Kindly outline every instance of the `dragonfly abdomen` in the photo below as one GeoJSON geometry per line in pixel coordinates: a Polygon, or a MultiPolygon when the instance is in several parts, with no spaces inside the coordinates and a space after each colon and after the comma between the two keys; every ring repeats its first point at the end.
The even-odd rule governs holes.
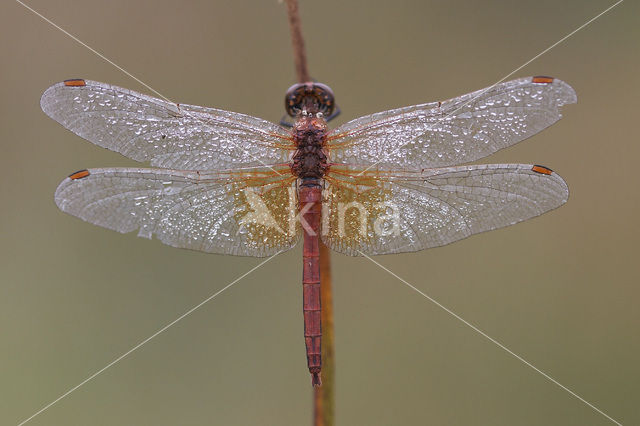
{"type": "Polygon", "coordinates": [[[321,322],[321,301],[319,236],[321,224],[321,188],[318,181],[307,180],[299,188],[299,206],[301,213],[304,234],[303,251],[303,308],[305,339],[308,367],[311,374],[313,386],[319,386],[321,382],[320,378],[321,364],[321,337],[322,333],[321,322]]]}

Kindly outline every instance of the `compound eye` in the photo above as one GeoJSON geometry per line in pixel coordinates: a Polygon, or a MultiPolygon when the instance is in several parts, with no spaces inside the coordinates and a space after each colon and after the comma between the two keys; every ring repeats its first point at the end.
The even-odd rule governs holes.
{"type": "Polygon", "coordinates": [[[332,113],[334,109],[333,96],[325,95],[323,98],[323,106],[322,111],[326,116],[330,116],[332,113]]]}
{"type": "Polygon", "coordinates": [[[293,84],[287,91],[285,97],[285,109],[288,115],[294,118],[302,111],[302,103],[304,87],[304,84],[293,84]]]}
{"type": "Polygon", "coordinates": [[[304,110],[308,110],[308,112],[322,112],[325,116],[330,116],[334,109],[334,97],[330,88],[322,83],[299,83],[291,86],[287,91],[285,97],[285,109],[288,115],[294,118],[304,110]]]}

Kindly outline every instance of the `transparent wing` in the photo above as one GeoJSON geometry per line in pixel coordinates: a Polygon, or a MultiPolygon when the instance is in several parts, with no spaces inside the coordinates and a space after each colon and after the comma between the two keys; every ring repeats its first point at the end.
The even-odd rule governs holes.
{"type": "Polygon", "coordinates": [[[568,200],[568,187],[560,176],[543,166],[512,164],[499,164],[430,169],[419,172],[392,172],[386,175],[377,172],[375,180],[372,176],[333,172],[324,193],[325,222],[323,229],[323,242],[335,251],[356,256],[361,252],[371,255],[411,252],[448,244],[474,234],[503,227],[534,217],[558,207],[568,200]]]}
{"type": "Polygon", "coordinates": [[[574,90],[562,81],[548,77],[527,77],[507,82],[445,101],[407,107],[378,113],[356,119],[341,126],[330,137],[333,143],[329,146],[332,162],[364,166],[376,165],[382,169],[417,169],[448,166],[477,160],[532,136],[560,119],[560,107],[577,101],[574,90]]]}
{"type": "Polygon", "coordinates": [[[45,91],[41,99],[41,107],[46,114],[76,134],[100,146],[120,153],[137,161],[149,162],[156,167],[195,170],[212,170],[282,164],[288,160],[289,151],[292,147],[289,136],[281,127],[261,119],[233,112],[188,105],[176,104],[115,86],[88,80],[69,80],[53,85],[45,91]]]}
{"type": "Polygon", "coordinates": [[[212,253],[264,257],[295,246],[300,229],[288,227],[289,207],[298,205],[294,188],[295,179],[290,175],[277,175],[272,169],[256,169],[249,172],[232,172],[208,173],[158,169],[109,168],[84,170],[74,173],[60,183],[55,194],[55,202],[61,210],[91,223],[123,233],[138,231],[138,236],[150,238],[154,235],[167,245],[212,253]]]}

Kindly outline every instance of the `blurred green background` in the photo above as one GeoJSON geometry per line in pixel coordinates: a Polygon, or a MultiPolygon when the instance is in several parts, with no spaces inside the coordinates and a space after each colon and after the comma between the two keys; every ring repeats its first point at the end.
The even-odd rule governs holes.
{"type": "MultiPolygon", "coordinates": [[[[377,260],[625,425],[640,424],[639,212],[640,6],[628,0],[511,77],[548,74],[569,82],[578,93],[578,104],[563,108],[564,119],[536,137],[483,161],[546,164],[564,177],[571,190],[570,201],[562,208],[530,221],[426,252],[381,257],[377,260]]],[[[96,227],[59,212],[52,199],[55,188],[68,173],[87,167],[130,166],[138,164],[82,140],[44,115],[39,106],[40,95],[51,83],[81,77],[149,91],[18,4],[7,0],[0,7],[1,36],[0,133],[0,424],[16,424],[260,262],[256,259],[219,256],[186,251],[96,227]]],[[[32,425],[306,425],[311,423],[311,386],[304,353],[301,305],[301,248],[279,256],[31,421],[32,425]]],[[[612,423],[367,260],[333,255],[337,363],[336,414],[339,425],[605,425],[612,423]]],[[[386,109],[453,97],[490,85],[609,6],[612,1],[300,1],[311,74],[332,87],[343,112],[338,122],[386,109]]],[[[281,118],[284,90],[295,81],[285,7],[276,1],[32,1],[28,4],[166,96],[176,101],[237,111],[276,121],[281,118]]]]}

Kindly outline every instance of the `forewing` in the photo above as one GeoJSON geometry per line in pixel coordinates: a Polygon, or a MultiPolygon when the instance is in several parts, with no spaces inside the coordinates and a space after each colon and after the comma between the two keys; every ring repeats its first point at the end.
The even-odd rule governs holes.
{"type": "Polygon", "coordinates": [[[560,107],[577,101],[575,91],[563,81],[547,77],[527,77],[507,82],[445,101],[412,106],[378,113],[362,117],[345,124],[332,133],[330,148],[332,162],[354,165],[379,167],[383,169],[418,169],[449,166],[477,160],[532,136],[561,119],[560,107]]]}
{"type": "Polygon", "coordinates": [[[465,166],[425,170],[421,172],[392,173],[372,179],[365,174],[352,176],[332,174],[324,193],[325,221],[323,231],[323,242],[333,250],[350,255],[366,254],[371,255],[411,252],[448,244],[478,233],[503,227],[534,217],[558,207],[568,200],[568,187],[560,176],[545,167],[519,164],[465,166]]]}
{"type": "Polygon", "coordinates": [[[123,233],[137,231],[139,236],[150,238],[154,235],[166,245],[212,253],[264,257],[290,248],[297,242],[299,228],[288,229],[289,208],[297,206],[293,177],[275,173],[269,169],[235,172],[207,173],[157,169],[109,168],[84,170],[71,175],[60,183],[55,194],[55,202],[61,210],[91,223],[123,233]]]}
{"type": "Polygon", "coordinates": [[[233,112],[190,105],[176,104],[115,86],[88,80],[70,80],[50,86],[42,95],[41,106],[45,113],[71,131],[97,145],[120,153],[137,161],[148,162],[157,167],[193,170],[212,170],[280,164],[288,161],[288,155],[292,146],[288,135],[281,127],[261,119],[233,112]]]}

